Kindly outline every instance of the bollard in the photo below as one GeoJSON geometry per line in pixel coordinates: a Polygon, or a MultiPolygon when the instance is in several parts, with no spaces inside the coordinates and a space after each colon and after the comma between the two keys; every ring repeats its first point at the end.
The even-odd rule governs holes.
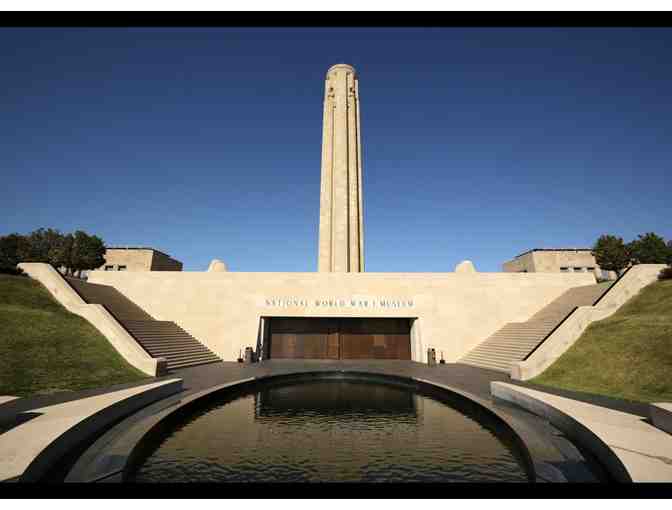
{"type": "Polygon", "coordinates": [[[427,362],[428,366],[435,366],[436,364],[436,352],[434,348],[428,348],[427,355],[427,362]]]}
{"type": "Polygon", "coordinates": [[[254,352],[252,348],[253,347],[246,347],[245,350],[244,363],[246,364],[250,364],[254,362],[254,352]]]}

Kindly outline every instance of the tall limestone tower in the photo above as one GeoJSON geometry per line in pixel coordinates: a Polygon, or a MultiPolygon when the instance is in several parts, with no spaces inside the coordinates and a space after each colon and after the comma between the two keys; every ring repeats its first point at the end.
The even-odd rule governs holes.
{"type": "Polygon", "coordinates": [[[361,147],[359,105],[358,80],[354,67],[344,64],[336,64],[327,71],[324,102],[319,240],[318,272],[364,272],[363,243],[361,147]]]}

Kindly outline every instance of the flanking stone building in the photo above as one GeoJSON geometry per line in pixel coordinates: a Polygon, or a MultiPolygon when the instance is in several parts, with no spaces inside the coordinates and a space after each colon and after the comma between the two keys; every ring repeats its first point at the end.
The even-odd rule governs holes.
{"type": "Polygon", "coordinates": [[[105,263],[97,270],[112,271],[182,271],[183,264],[167,254],[153,248],[143,247],[107,247],[105,255],[105,263]]]}
{"type": "Polygon", "coordinates": [[[504,263],[503,268],[504,272],[517,272],[530,273],[534,272],[551,273],[561,272],[565,273],[578,272],[587,272],[595,275],[596,279],[608,280],[617,278],[615,272],[602,270],[597,263],[589,248],[560,248],[544,249],[536,248],[527,251],[504,263]]]}

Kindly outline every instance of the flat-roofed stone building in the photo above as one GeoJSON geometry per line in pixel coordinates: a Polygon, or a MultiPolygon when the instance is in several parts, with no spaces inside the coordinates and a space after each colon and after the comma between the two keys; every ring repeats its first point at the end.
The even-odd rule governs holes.
{"type": "Polygon", "coordinates": [[[182,271],[183,263],[160,251],[152,248],[144,247],[107,247],[105,255],[105,263],[97,270],[112,271],[182,271]]]}
{"type": "Polygon", "coordinates": [[[584,248],[567,248],[545,249],[535,248],[519,255],[503,264],[503,272],[519,272],[528,273],[539,272],[543,273],[572,272],[586,272],[593,273],[599,279],[616,279],[616,272],[602,270],[597,263],[590,249],[584,248]]]}

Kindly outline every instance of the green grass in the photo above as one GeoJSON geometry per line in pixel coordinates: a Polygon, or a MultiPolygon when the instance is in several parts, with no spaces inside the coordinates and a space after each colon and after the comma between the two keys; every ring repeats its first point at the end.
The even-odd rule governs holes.
{"type": "Polygon", "coordinates": [[[142,380],[147,376],[127,363],[96,328],[87,321],[63,308],[40,283],[25,277],[0,274],[0,395],[28,396],[28,395],[80,390],[142,380]]]}
{"type": "Polygon", "coordinates": [[[672,401],[672,280],[653,282],[631,299],[609,318],[591,324],[575,344],[544,372],[530,381],[543,385],[643,402],[672,401]]]}

